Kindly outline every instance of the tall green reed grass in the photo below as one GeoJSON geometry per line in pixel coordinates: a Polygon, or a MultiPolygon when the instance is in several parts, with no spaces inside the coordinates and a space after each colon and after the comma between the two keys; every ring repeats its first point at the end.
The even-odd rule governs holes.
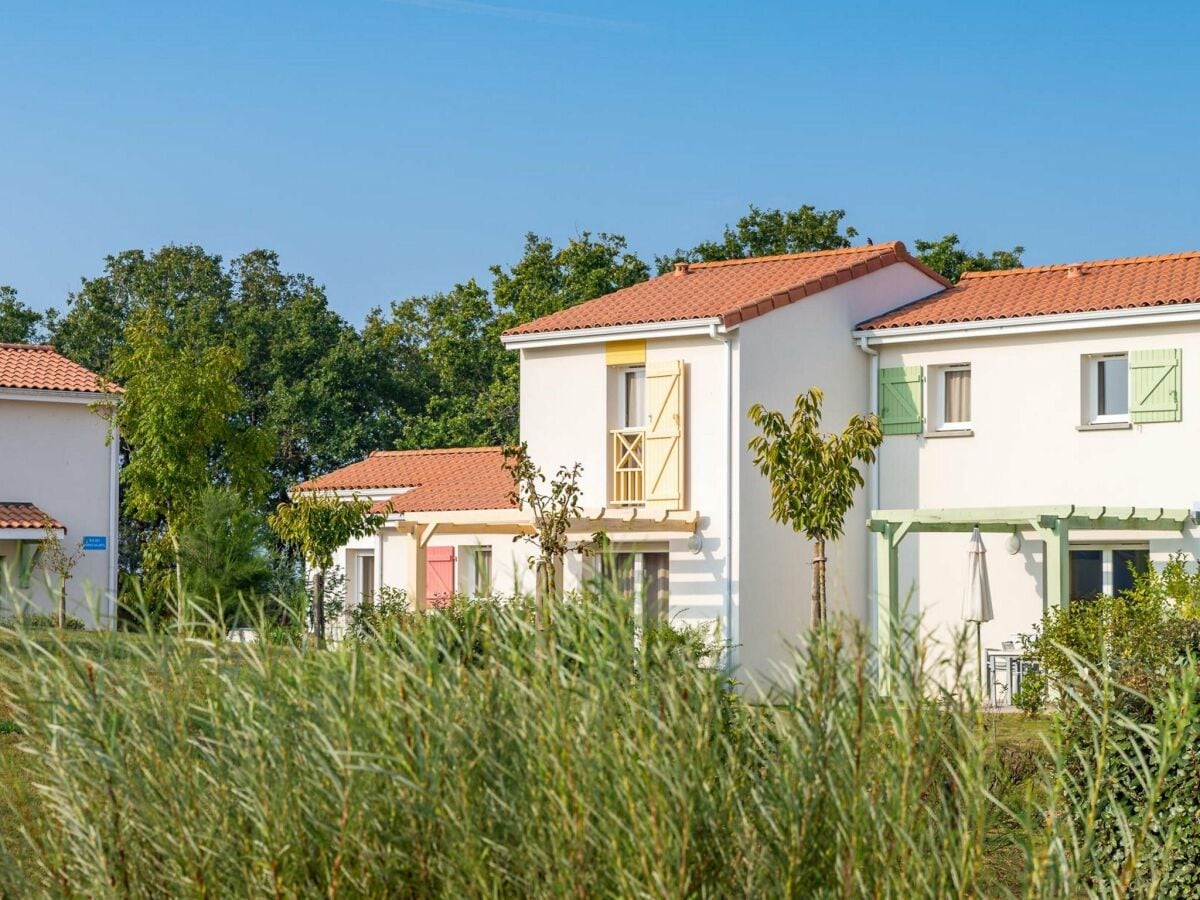
{"type": "MultiPolygon", "coordinates": [[[[630,611],[617,597],[560,604],[547,631],[539,631],[529,603],[487,604],[384,622],[333,651],[314,651],[306,642],[230,645],[195,634],[99,635],[84,645],[16,626],[0,633],[7,704],[20,728],[39,800],[0,848],[0,889],[8,896],[598,896],[971,897],[1003,894],[1006,882],[1027,896],[1071,896],[1120,886],[1120,865],[1090,855],[1084,814],[1105,791],[1103,775],[1059,753],[1019,798],[1001,802],[985,727],[972,691],[958,690],[961,662],[936,675],[916,640],[911,655],[890,662],[890,694],[882,696],[867,642],[851,631],[822,632],[797,652],[770,704],[745,704],[719,668],[698,664],[684,641],[634,640],[630,611]],[[1016,861],[1017,878],[998,879],[993,856],[1007,850],[1016,861]]],[[[1150,858],[1161,839],[1130,819],[1150,858]]],[[[1167,743],[1146,735],[1147,772],[1167,743]]]]}

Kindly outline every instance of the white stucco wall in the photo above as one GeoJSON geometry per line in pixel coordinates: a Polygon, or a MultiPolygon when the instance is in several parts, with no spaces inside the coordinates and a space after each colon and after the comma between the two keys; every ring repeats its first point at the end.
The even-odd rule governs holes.
{"type": "MultiPolygon", "coordinates": [[[[699,513],[697,532],[701,540],[700,552],[692,553],[684,540],[670,541],[670,613],[674,622],[720,629],[725,605],[726,507],[725,447],[726,443],[726,350],[724,344],[705,335],[647,339],[646,364],[681,359],[685,365],[685,506],[699,513]]],[[[563,347],[521,350],[521,438],[528,443],[531,456],[547,475],[577,462],[583,465],[581,503],[586,509],[609,505],[610,428],[616,426],[615,382],[606,363],[604,342],[563,347]]],[[[566,586],[572,588],[573,574],[581,566],[570,563],[566,586]]],[[[617,543],[628,543],[618,531],[609,535],[617,543]]]]}
{"type": "MultiPolygon", "coordinates": [[[[801,639],[810,619],[811,547],[802,536],[770,519],[769,483],[756,469],[746,445],[753,431],[745,415],[754,402],[790,414],[796,396],[814,386],[824,391],[823,425],[826,431],[840,431],[853,414],[869,412],[870,359],[851,340],[855,325],[877,314],[939,291],[942,286],[910,265],[896,264],[754,319],[738,328],[740,389],[736,413],[739,480],[737,594],[740,636],[739,660],[746,680],[776,679],[776,664],[789,658],[789,647],[801,639]]],[[[827,595],[831,614],[844,613],[868,620],[865,509],[862,499],[847,516],[844,538],[827,548],[827,595]]]]}
{"type": "MultiPolygon", "coordinates": [[[[511,535],[492,533],[437,533],[429,541],[429,547],[454,547],[456,559],[461,560],[466,547],[490,547],[492,551],[492,585],[497,595],[530,594],[534,588],[534,580],[527,561],[534,549],[524,541],[514,541],[511,535]]],[[[357,568],[352,564],[357,553],[372,553],[374,557],[378,584],[401,590],[409,581],[407,545],[413,538],[408,534],[390,525],[384,527],[378,535],[357,539],[335,553],[334,563],[346,573],[346,603],[347,609],[357,601],[359,590],[357,568]]],[[[456,590],[462,590],[460,583],[461,570],[456,570],[456,590]]]]}
{"type": "MultiPolygon", "coordinates": [[[[972,437],[887,436],[881,455],[882,508],[916,508],[1045,505],[1191,507],[1200,497],[1200,471],[1188,464],[1200,439],[1200,330],[1195,325],[1150,325],[881,346],[881,366],[931,366],[969,362],[972,370],[972,437]],[[1180,348],[1182,352],[1182,422],[1137,425],[1125,430],[1079,431],[1083,415],[1082,357],[1098,353],[1180,348]]],[[[965,534],[908,536],[901,546],[900,589],[902,598],[910,593],[926,627],[943,638],[960,624],[960,602],[965,573],[965,534]]],[[[1027,633],[1042,614],[1043,546],[1027,533],[1020,553],[1012,557],[1004,550],[1005,534],[985,536],[996,620],[983,627],[983,645],[993,648],[1017,633],[1027,633]]],[[[1072,543],[1129,541],[1149,544],[1153,558],[1160,563],[1173,551],[1200,552],[1200,533],[1191,528],[1184,536],[1150,532],[1091,533],[1072,531],[1072,543]]]]}
{"type": "MultiPolygon", "coordinates": [[[[17,399],[10,395],[0,395],[0,501],[30,502],[66,526],[65,544],[72,551],[85,536],[105,536],[107,550],[85,552],[74,570],[68,593],[68,614],[82,619],[89,627],[109,624],[111,578],[115,577],[117,545],[112,493],[113,451],[106,443],[107,423],[82,402],[51,402],[33,397],[17,399]]],[[[50,613],[57,609],[56,587],[47,592],[45,572],[35,569],[30,590],[20,592],[40,611],[50,613]]],[[[0,553],[8,565],[15,556],[15,545],[0,534],[0,553]]],[[[14,597],[0,597],[0,616],[11,614],[14,597]]]]}

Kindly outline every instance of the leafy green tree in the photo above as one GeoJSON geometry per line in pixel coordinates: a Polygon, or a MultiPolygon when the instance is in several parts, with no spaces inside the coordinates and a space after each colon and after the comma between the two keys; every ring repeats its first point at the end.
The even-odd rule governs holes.
{"type": "Polygon", "coordinates": [[[130,250],[106,258],[103,275],[82,281],[81,290],[68,296],[66,313],[54,322],[53,341],[57,350],[74,361],[110,378],[114,373],[114,363],[132,315],[141,308],[153,307],[169,322],[177,343],[189,342],[203,347],[220,346],[229,324],[231,283],[219,256],[209,254],[199,247],[168,245],[148,255],[143,250],[130,250]]]}
{"type": "Polygon", "coordinates": [[[268,523],[283,542],[297,549],[313,573],[313,622],[319,648],[325,645],[325,583],[328,570],[333,566],[333,553],[351,540],[374,534],[386,522],[387,514],[370,512],[374,502],[359,497],[341,498],[332,494],[313,493],[299,495],[289,503],[280,504],[268,518],[268,523]]]}
{"type": "MultiPolygon", "coordinates": [[[[206,353],[237,363],[230,368],[241,403],[234,408],[230,397],[225,414],[232,432],[261,432],[271,447],[264,470],[270,481],[260,494],[263,512],[285,497],[289,485],[355,460],[371,450],[396,444],[404,417],[423,408],[423,398],[411,386],[412,365],[383,340],[377,323],[369,322],[361,333],[330,309],[324,289],[306,275],[283,272],[273,251],[254,250],[225,265],[220,257],[195,246],[167,246],[152,252],[131,250],[106,258],[104,271],[69,297],[66,314],[51,321],[55,346],[68,357],[112,378],[135,323],[143,316],[159,317],[164,324],[162,353],[178,351],[181,366],[206,353]]],[[[154,547],[162,522],[139,517],[127,505],[121,519],[123,570],[149,576],[159,560],[170,566],[171,549],[154,547]]],[[[227,485],[239,480],[223,468],[227,456],[221,451],[212,457],[212,482],[227,485]]]]}
{"type": "Polygon", "coordinates": [[[821,433],[823,392],[815,387],[797,396],[791,418],[756,403],[749,410],[749,419],[761,431],[748,442],[757,468],[770,482],[772,520],[787,524],[813,542],[811,624],[815,628],[826,620],[826,542],[842,535],[845,517],[853,505],[855,492],[865,484],[856,464],[872,462],[883,437],[877,417],[854,414],[840,435],[821,433]]]}
{"type": "Polygon", "coordinates": [[[236,379],[245,400],[244,414],[251,425],[272,434],[276,445],[269,465],[272,478],[270,506],[283,500],[290,485],[345,464],[376,448],[392,445],[397,438],[410,389],[372,345],[329,306],[324,289],[307,275],[283,273],[276,253],[260,249],[236,258],[231,267],[230,329],[224,339],[234,347],[245,362],[236,379]]]}
{"type": "Polygon", "coordinates": [[[919,260],[956,284],[964,273],[974,271],[992,271],[1022,267],[1021,255],[1026,251],[1024,247],[1016,246],[1009,250],[994,250],[989,254],[979,251],[972,253],[961,247],[958,235],[951,233],[937,241],[915,240],[914,245],[919,260]]]}
{"type": "Polygon", "coordinates": [[[535,594],[541,628],[550,625],[550,604],[562,599],[562,574],[564,557],[572,548],[589,554],[595,546],[596,535],[591,541],[577,542],[573,547],[568,535],[569,526],[581,514],[579,480],[582,474],[582,465],[562,466],[550,481],[547,490],[545,476],[529,455],[527,445],[523,443],[504,447],[504,467],[512,476],[514,484],[510,499],[521,509],[528,509],[534,520],[534,532],[523,537],[537,548],[537,556],[528,560],[535,571],[535,594]]]}
{"type": "Polygon", "coordinates": [[[139,309],[125,328],[124,341],[115,354],[112,371],[125,393],[110,400],[109,412],[130,449],[122,474],[124,507],[131,515],[147,524],[160,525],[173,557],[177,586],[180,582],[179,537],[188,517],[194,514],[203,491],[212,484],[223,484],[249,502],[258,500],[266,486],[266,464],[271,448],[268,434],[244,423],[243,398],[235,380],[243,362],[233,348],[219,345],[206,347],[175,334],[166,311],[153,305],[139,309]]]}
{"type": "Polygon", "coordinates": [[[42,314],[21,302],[15,289],[6,285],[0,285],[0,343],[21,343],[28,344],[41,343],[45,338],[43,327],[44,320],[42,314]]]}
{"type": "Polygon", "coordinates": [[[646,280],[649,276],[648,266],[627,248],[627,241],[619,235],[584,232],[561,248],[556,248],[550,240],[532,233],[527,234],[522,258],[507,271],[498,265],[491,268],[495,303],[500,313],[502,330],[576,305],[646,280]]]}
{"type": "Polygon", "coordinates": [[[492,266],[493,284],[491,293],[472,279],[446,292],[394,302],[387,317],[377,310],[369,319],[363,336],[387,347],[396,370],[405,372],[405,381],[419,397],[419,412],[406,420],[400,444],[407,447],[509,444],[517,439],[519,360],[500,345],[500,334],[505,329],[645,280],[649,273],[645,263],[629,251],[621,236],[584,233],[559,248],[543,237],[528,233],[522,258],[510,268],[492,266]]]}
{"type": "Polygon", "coordinates": [[[210,613],[216,621],[226,625],[236,625],[247,600],[263,596],[268,592],[274,574],[268,548],[268,539],[262,517],[230,488],[210,486],[203,489],[197,499],[194,514],[188,517],[179,537],[179,557],[184,589],[193,602],[200,600],[207,601],[210,613]]]}
{"type": "Polygon", "coordinates": [[[844,210],[821,211],[810,205],[804,205],[794,210],[763,210],[751,204],[748,214],[731,227],[726,226],[723,236],[719,241],[705,241],[689,249],[680,248],[671,254],[655,257],[658,274],[669,272],[676,261],[705,262],[846,248],[858,234],[856,229],[848,226],[843,229],[842,222],[846,214],[844,210]]]}

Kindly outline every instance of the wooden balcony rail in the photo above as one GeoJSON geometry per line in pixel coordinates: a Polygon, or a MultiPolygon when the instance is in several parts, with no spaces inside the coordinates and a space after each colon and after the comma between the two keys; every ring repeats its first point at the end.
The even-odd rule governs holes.
{"type": "Polygon", "coordinates": [[[644,503],[644,429],[627,428],[612,430],[613,447],[612,458],[613,471],[612,486],[612,504],[618,506],[640,505],[644,503]]]}

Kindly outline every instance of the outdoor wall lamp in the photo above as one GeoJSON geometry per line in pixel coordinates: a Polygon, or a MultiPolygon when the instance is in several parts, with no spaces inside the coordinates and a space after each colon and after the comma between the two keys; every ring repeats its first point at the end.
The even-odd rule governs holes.
{"type": "Polygon", "coordinates": [[[1005,548],[1010,555],[1015,555],[1020,552],[1022,545],[1022,540],[1019,532],[1014,530],[1006,540],[1005,548]]]}

